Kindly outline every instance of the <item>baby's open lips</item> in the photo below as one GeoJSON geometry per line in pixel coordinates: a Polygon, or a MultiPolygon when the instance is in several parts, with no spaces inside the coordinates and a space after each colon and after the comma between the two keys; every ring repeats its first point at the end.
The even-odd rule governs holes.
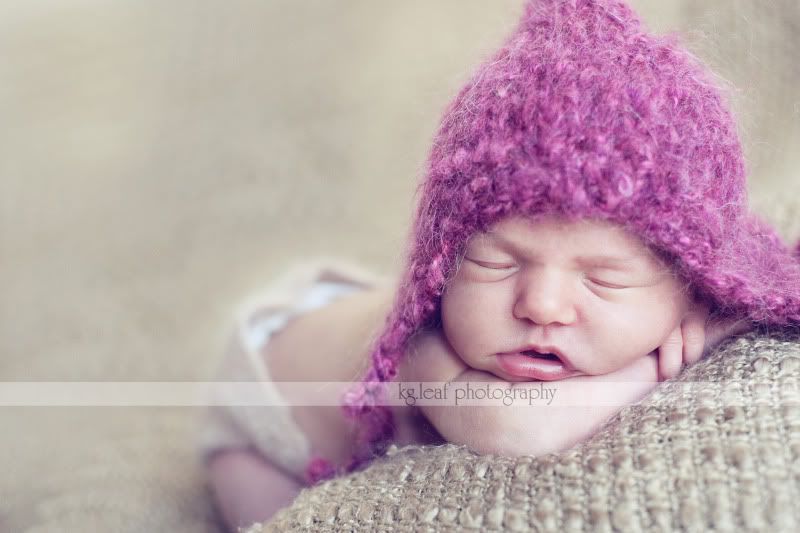
{"type": "Polygon", "coordinates": [[[507,375],[545,381],[558,380],[579,374],[559,350],[553,347],[525,346],[518,350],[498,354],[496,359],[499,366],[507,375]]]}
{"type": "Polygon", "coordinates": [[[540,353],[533,350],[526,350],[520,353],[531,357],[535,357],[543,359],[556,360],[560,360],[559,356],[551,352],[545,353],[540,353]]]}
{"type": "Polygon", "coordinates": [[[510,354],[516,353],[525,355],[529,357],[541,360],[559,361],[566,367],[570,369],[574,368],[570,361],[558,347],[546,345],[529,345],[518,348],[519,349],[508,352],[510,354]]]}

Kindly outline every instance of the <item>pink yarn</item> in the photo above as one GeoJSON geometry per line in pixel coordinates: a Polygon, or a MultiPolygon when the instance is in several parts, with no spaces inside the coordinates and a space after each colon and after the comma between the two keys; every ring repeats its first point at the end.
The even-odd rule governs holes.
{"type": "Polygon", "coordinates": [[[323,457],[316,456],[311,459],[306,467],[305,477],[307,482],[312,485],[333,477],[337,474],[336,469],[332,463],[323,457]]]}
{"type": "Polygon", "coordinates": [[[800,266],[790,250],[773,231],[747,210],[744,158],[733,118],[712,75],[672,37],[647,34],[636,14],[620,0],[534,0],[528,2],[518,26],[497,53],[482,65],[446,110],[431,149],[405,265],[404,278],[383,331],[372,350],[372,368],[344,400],[345,413],[360,423],[363,451],[353,466],[381,453],[392,433],[392,416],[387,407],[377,405],[385,383],[393,379],[410,335],[437,320],[441,293],[470,236],[513,214],[533,218],[549,215],[607,220],[624,226],[668,260],[718,312],[745,317],[757,324],[783,326],[800,324],[800,266]]]}

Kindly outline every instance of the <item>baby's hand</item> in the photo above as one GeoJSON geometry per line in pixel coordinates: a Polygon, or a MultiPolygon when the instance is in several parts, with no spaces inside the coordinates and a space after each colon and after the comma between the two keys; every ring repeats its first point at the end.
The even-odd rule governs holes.
{"type": "Polygon", "coordinates": [[[455,381],[461,374],[470,369],[461,358],[449,344],[440,330],[421,330],[409,342],[406,355],[403,359],[399,371],[400,378],[404,381],[441,382],[455,381]]]}
{"type": "Polygon", "coordinates": [[[725,338],[748,331],[751,327],[750,322],[744,319],[720,318],[710,318],[709,309],[705,304],[695,303],[686,314],[681,322],[670,334],[664,342],[658,349],[659,355],[659,380],[665,380],[677,376],[683,366],[693,364],[725,338]]]}

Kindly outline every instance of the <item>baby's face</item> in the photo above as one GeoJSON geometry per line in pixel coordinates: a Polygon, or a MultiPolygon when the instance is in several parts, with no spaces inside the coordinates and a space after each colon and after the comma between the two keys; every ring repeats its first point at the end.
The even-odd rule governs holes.
{"type": "Polygon", "coordinates": [[[659,347],[680,322],[690,307],[691,297],[684,283],[637,238],[616,225],[598,221],[565,222],[555,218],[532,222],[522,218],[507,218],[496,225],[487,233],[474,235],[468,244],[465,256],[455,277],[448,283],[442,298],[442,319],[444,334],[453,348],[470,367],[492,373],[508,381],[561,379],[578,374],[598,375],[618,370],[659,347]],[[557,356],[536,356],[537,351],[553,353],[557,356]]]}

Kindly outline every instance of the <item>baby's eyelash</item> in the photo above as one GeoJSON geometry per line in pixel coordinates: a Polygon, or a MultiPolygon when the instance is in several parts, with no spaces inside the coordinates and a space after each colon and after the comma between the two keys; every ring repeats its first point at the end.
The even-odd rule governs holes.
{"type": "Polygon", "coordinates": [[[504,270],[516,267],[514,264],[500,263],[495,263],[477,260],[469,258],[466,258],[467,260],[480,266],[486,268],[494,270],[504,270]]]}
{"type": "Polygon", "coordinates": [[[622,285],[614,284],[594,279],[590,278],[586,278],[593,284],[598,285],[605,288],[614,289],[624,289],[629,287],[622,285]]]}

